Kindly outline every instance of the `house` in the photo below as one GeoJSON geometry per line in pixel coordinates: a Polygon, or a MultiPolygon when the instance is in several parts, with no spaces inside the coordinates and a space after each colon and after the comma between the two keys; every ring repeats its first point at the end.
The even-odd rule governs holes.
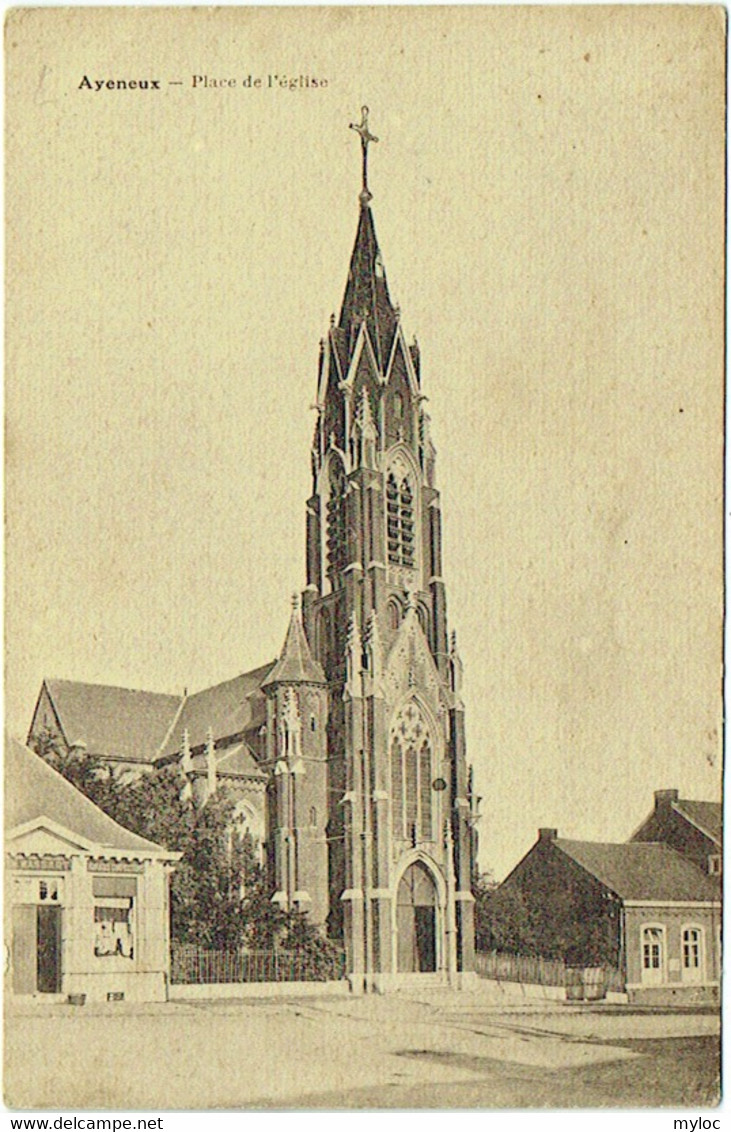
{"type": "Polygon", "coordinates": [[[664,842],[600,843],[559,838],[556,829],[540,829],[537,842],[503,882],[499,890],[503,901],[511,897],[518,901],[530,926],[532,948],[546,957],[561,959],[573,967],[614,967],[631,1002],[652,1003],[718,1001],[721,963],[721,894],[718,876],[710,876],[694,862],[664,842]]]}
{"type": "Polygon", "coordinates": [[[275,900],[286,910],[301,910],[345,951],[353,986],[383,989],[404,978],[455,983],[474,970],[473,898],[471,884],[477,802],[467,764],[461,661],[447,614],[447,591],[442,562],[442,510],[418,344],[407,341],[401,310],[392,300],[376,231],[367,172],[368,145],[375,142],[364,112],[359,126],[363,175],[358,198],[357,229],[339,315],[333,314],[320,343],[315,407],[318,415],[310,454],[312,490],[305,504],[306,578],[277,661],[190,696],[178,697],[49,680],[41,689],[27,741],[37,750],[50,740],[65,751],[86,750],[129,775],[176,762],[191,796],[201,803],[225,777],[240,799],[241,819],[263,843],[275,900]]]}
{"type": "Polygon", "coordinates": [[[83,996],[90,1001],[124,1000],[159,1001],[166,999],[169,968],[169,878],[179,856],[121,827],[43,760],[12,738],[5,745],[5,935],[11,953],[6,987],[10,996],[29,996],[61,1001],[71,996],[83,996]]]}
{"type": "Polygon", "coordinates": [[[678,789],[663,789],[655,792],[655,805],[653,811],[632,836],[633,842],[660,841],[669,845],[693,862],[703,871],[711,875],[722,873],[722,830],[723,808],[721,803],[680,799],[678,789]]]}

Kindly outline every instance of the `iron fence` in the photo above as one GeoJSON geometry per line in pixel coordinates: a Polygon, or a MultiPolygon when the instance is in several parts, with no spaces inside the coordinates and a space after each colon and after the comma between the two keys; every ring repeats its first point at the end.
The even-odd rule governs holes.
{"type": "Polygon", "coordinates": [[[171,981],[175,984],[211,984],[277,982],[305,982],[338,980],[344,978],[346,966],[344,952],[329,954],[304,954],[279,950],[210,950],[191,945],[175,945],[171,952],[171,981]]]}

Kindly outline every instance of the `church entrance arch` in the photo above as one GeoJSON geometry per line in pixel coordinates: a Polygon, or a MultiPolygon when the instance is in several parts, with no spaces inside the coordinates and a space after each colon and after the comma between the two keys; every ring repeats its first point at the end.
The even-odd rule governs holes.
{"type": "Polygon", "coordinates": [[[407,868],[398,885],[396,914],[397,932],[397,968],[400,973],[418,973],[435,972],[437,968],[437,930],[438,902],[435,882],[428,868],[421,861],[416,861],[407,868]]]}

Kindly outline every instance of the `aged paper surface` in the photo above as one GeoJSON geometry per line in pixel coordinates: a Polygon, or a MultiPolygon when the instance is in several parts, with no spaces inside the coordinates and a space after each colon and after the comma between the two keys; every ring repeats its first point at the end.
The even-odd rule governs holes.
{"type": "MultiPolygon", "coordinates": [[[[305,587],[305,503],[312,491],[310,460],[320,341],[340,311],[359,213],[361,106],[370,107],[369,189],[392,300],[399,304],[408,340],[417,334],[443,508],[443,577],[464,667],[467,755],[482,804],[478,868],[500,882],[532,847],[539,825],[584,842],[625,843],[649,814],[655,789],[710,803],[720,800],[721,740],[725,11],[702,8],[16,9],[6,17],[7,302],[6,409],[6,728],[25,742],[42,680],[53,678],[179,695],[228,680],[281,654],[292,592],[305,587]]],[[[590,1048],[578,1014],[532,1019],[531,1052],[482,1000],[483,986],[449,992],[318,999],[295,1009],[296,996],[257,1002],[69,1005],[7,996],[5,1102],[16,1107],[202,1108],[239,1107],[517,1107],[664,1103],[663,1082],[676,1079],[666,1103],[710,1104],[716,1087],[715,1014],[616,1018],[590,1048]],[[644,1074],[642,1039],[671,1038],[703,1093],[683,1092],[682,1069],[644,1074]],[[580,1067],[596,1063],[597,1087],[577,1086],[580,1067]],[[474,1013],[485,1023],[486,1037],[465,1036],[474,1013]]],[[[716,929],[701,925],[705,963],[710,964],[716,929]]],[[[678,935],[690,964],[697,937],[678,935]]]]}

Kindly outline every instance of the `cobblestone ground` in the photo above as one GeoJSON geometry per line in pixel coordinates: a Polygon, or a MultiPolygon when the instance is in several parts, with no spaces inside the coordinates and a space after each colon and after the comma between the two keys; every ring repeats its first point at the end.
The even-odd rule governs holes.
{"type": "Polygon", "coordinates": [[[27,1007],[7,1015],[5,1039],[5,1101],[9,1107],[131,1110],[273,1108],[616,1107],[707,1106],[717,1102],[719,1089],[719,1017],[711,1012],[630,1010],[626,1007],[575,1008],[560,1004],[496,1005],[467,992],[407,996],[184,1002],[145,1006],[27,1007]]]}

